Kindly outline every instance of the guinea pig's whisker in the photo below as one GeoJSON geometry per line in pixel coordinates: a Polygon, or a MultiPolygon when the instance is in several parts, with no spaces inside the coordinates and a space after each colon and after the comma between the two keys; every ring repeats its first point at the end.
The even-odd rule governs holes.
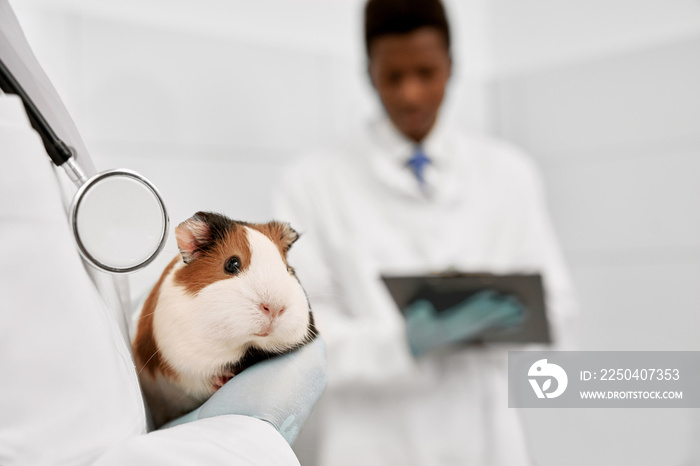
{"type": "MultiPolygon", "coordinates": [[[[148,364],[158,353],[162,352],[163,348],[168,345],[164,345],[161,343],[159,343],[158,347],[156,350],[143,364],[137,375],[140,375],[143,371],[148,365],[148,364]]],[[[172,343],[170,346],[174,346],[172,343]]]]}
{"type": "Polygon", "coordinates": [[[160,348],[156,350],[142,366],[137,375],[140,376],[143,371],[147,366],[150,361],[160,352],[160,348]]]}
{"type": "Polygon", "coordinates": [[[143,314],[139,316],[138,320],[140,321],[142,319],[146,317],[151,316],[155,314],[155,311],[152,312],[147,314],[143,314]]]}
{"type": "Polygon", "coordinates": [[[342,298],[343,296],[342,294],[338,293],[316,293],[314,294],[308,294],[309,299],[310,298],[320,298],[327,297],[342,298]]]}
{"type": "Polygon", "coordinates": [[[179,402],[189,397],[189,395],[188,394],[183,392],[182,395],[176,400],[179,402]]]}

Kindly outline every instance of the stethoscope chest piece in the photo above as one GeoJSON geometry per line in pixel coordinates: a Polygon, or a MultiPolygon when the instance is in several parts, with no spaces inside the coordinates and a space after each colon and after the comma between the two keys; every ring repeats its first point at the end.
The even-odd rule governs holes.
{"type": "Polygon", "coordinates": [[[79,251],[85,260],[99,269],[115,273],[125,273],[137,270],[152,262],[163,248],[167,239],[169,220],[163,200],[157,190],[147,179],[132,171],[123,169],[117,169],[96,174],[81,185],[75,196],[71,206],[69,219],[79,251]]]}

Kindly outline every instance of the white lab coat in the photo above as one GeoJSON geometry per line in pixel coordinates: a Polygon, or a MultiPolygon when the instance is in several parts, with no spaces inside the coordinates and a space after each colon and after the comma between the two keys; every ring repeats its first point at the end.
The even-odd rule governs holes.
{"type": "Polygon", "coordinates": [[[403,318],[379,278],[381,274],[439,272],[453,269],[461,271],[519,272],[542,271],[553,325],[558,332],[574,309],[570,284],[549,220],[537,171],[528,157],[512,147],[480,137],[469,137],[440,122],[424,142],[425,153],[434,161],[425,172],[428,188],[424,194],[406,163],[413,151],[411,143],[400,135],[386,119],[380,119],[343,146],[310,154],[289,170],[276,201],[276,217],[289,222],[303,234],[289,257],[308,293],[320,328],[327,342],[329,386],[317,419],[319,465],[531,465],[517,410],[507,408],[507,348],[500,346],[441,351],[414,361],[407,348],[403,318]]]}
{"type": "MultiPolygon", "coordinates": [[[[66,177],[53,169],[36,132],[32,129],[18,96],[0,96],[0,243],[3,249],[0,264],[0,429],[0,465],[13,465],[197,465],[202,464],[299,465],[291,449],[280,434],[267,422],[244,416],[223,416],[202,420],[146,435],[146,416],[126,333],[123,306],[129,301],[127,277],[113,278],[95,271],[82,262],[70,234],[58,181],[66,177]]],[[[94,170],[76,130],[29,48],[7,1],[0,0],[0,57],[20,81],[62,139],[78,150],[77,160],[89,176],[94,170]]]]}

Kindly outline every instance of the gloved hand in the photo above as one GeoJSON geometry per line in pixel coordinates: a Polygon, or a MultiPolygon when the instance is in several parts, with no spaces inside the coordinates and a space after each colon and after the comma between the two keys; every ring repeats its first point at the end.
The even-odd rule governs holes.
{"type": "Polygon", "coordinates": [[[166,428],[203,418],[231,414],[251,416],[268,422],[276,428],[291,446],[299,432],[325,389],[327,381],[325,346],[320,334],[314,341],[290,353],[255,364],[234,377],[216,392],[199,408],[161,427],[166,428]]]}
{"type": "Polygon", "coordinates": [[[498,327],[502,328],[515,326],[522,322],[524,315],[524,308],[514,296],[488,290],[477,293],[456,305],[439,313],[428,300],[419,300],[411,304],[405,311],[407,338],[412,354],[416,357],[421,356],[433,348],[447,344],[470,340],[478,336],[487,329],[498,327]]]}

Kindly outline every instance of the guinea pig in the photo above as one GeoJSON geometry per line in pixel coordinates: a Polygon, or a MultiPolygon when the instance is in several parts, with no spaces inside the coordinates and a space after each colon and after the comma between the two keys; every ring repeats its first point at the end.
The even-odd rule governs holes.
{"type": "Polygon", "coordinates": [[[231,378],[256,362],[297,348],[314,339],[317,334],[307,297],[292,268],[287,264],[287,252],[299,236],[288,224],[277,222],[258,224],[236,221],[215,213],[199,212],[178,226],[175,231],[180,254],[169,263],[143,305],[132,344],[133,354],[141,385],[156,428],[197,407],[231,378]]]}

